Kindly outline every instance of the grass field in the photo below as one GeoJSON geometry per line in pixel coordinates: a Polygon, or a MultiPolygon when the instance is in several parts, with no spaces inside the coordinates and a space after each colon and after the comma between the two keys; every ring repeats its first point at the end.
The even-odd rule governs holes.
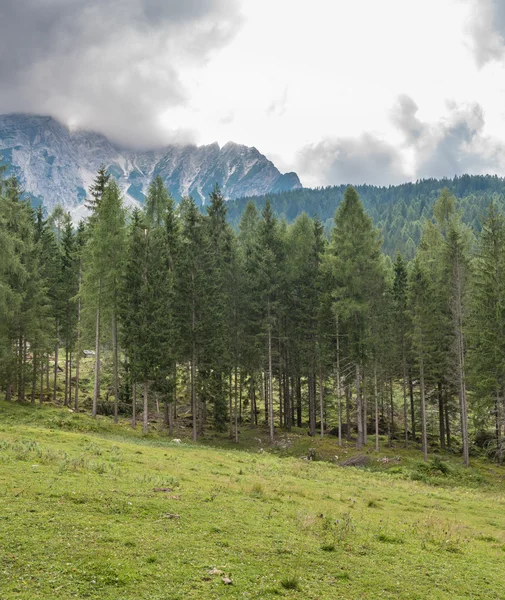
{"type": "Polygon", "coordinates": [[[334,439],[313,440],[301,435],[280,434],[276,447],[268,448],[266,431],[244,429],[239,449],[224,438],[207,439],[197,445],[171,442],[161,430],[144,436],[131,430],[126,423],[114,425],[104,417],[97,420],[59,408],[23,406],[0,402],[0,599],[64,599],[68,598],[172,600],[191,598],[256,598],[371,599],[375,598],[484,599],[505,598],[505,469],[483,462],[465,471],[457,457],[441,456],[422,466],[418,452],[395,449],[377,454],[368,450],[369,466],[358,468],[338,466],[356,451],[338,447],[334,439]],[[330,460],[303,461],[310,444],[317,456],[330,460]]]}

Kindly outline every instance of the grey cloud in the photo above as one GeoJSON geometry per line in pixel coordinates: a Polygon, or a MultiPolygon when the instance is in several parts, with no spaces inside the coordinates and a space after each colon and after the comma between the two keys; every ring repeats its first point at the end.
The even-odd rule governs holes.
{"type": "Polygon", "coordinates": [[[417,116],[418,107],[412,98],[403,94],[398,100],[391,114],[391,120],[404,137],[403,151],[411,152],[414,162],[413,177],[419,178],[452,176],[466,173],[477,174],[492,172],[502,172],[505,149],[502,142],[484,134],[485,121],[483,109],[478,103],[468,105],[448,104],[448,115],[435,123],[422,122],[417,116]]]}
{"type": "Polygon", "coordinates": [[[298,162],[298,170],[302,173],[309,173],[318,178],[322,185],[340,184],[344,183],[386,185],[400,183],[408,179],[403,167],[399,151],[389,144],[370,134],[364,134],[358,138],[343,138],[332,140],[324,140],[314,145],[307,146],[299,153],[298,162]]]}
{"type": "Polygon", "coordinates": [[[479,104],[465,105],[450,104],[447,117],[434,123],[422,122],[417,115],[418,107],[412,98],[402,95],[398,100],[391,114],[391,119],[405,140],[396,147],[368,133],[355,138],[328,139],[306,147],[299,153],[298,170],[305,179],[309,175],[322,185],[333,185],[342,183],[388,185],[421,178],[438,178],[466,174],[505,173],[505,143],[484,133],[485,120],[482,108],[479,104]],[[407,168],[407,156],[412,159],[407,168]]]}
{"type": "MultiPolygon", "coordinates": [[[[0,112],[31,112],[48,114],[67,123],[72,122],[82,127],[97,130],[119,143],[141,147],[158,145],[167,142],[167,132],[160,131],[158,119],[165,110],[189,102],[180,74],[186,65],[203,65],[213,50],[227,43],[240,26],[241,18],[236,0],[110,0],[17,0],[0,4],[0,112]]],[[[182,138],[188,137],[174,122],[172,136],[182,138]]]]}
{"type": "Polygon", "coordinates": [[[487,63],[494,60],[502,60],[505,56],[505,3],[501,0],[471,0],[471,9],[469,21],[467,27],[473,52],[478,66],[482,67],[487,63]]]}
{"type": "Polygon", "coordinates": [[[448,118],[434,125],[424,127],[424,133],[415,147],[417,160],[416,173],[418,177],[438,177],[460,175],[466,173],[472,173],[477,174],[487,170],[495,170],[498,166],[491,150],[501,145],[498,141],[484,137],[483,131],[485,123],[483,111],[480,105],[476,104],[466,107],[453,106],[448,118]]]}
{"type": "Polygon", "coordinates": [[[404,135],[408,141],[416,141],[423,132],[423,125],[417,117],[418,107],[412,98],[407,95],[400,95],[394,108],[393,108],[391,117],[393,123],[404,135]]]}

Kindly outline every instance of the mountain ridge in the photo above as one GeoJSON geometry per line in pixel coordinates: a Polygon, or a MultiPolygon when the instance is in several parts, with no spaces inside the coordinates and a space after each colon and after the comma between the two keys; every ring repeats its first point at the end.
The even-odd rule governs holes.
{"type": "Polygon", "coordinates": [[[301,183],[296,173],[281,174],[274,164],[256,149],[230,141],[221,147],[217,142],[200,146],[193,144],[174,144],[150,150],[135,150],[119,146],[98,132],[70,128],[49,116],[18,114],[0,115],[0,164],[5,164],[11,174],[18,176],[25,191],[49,210],[59,203],[75,216],[83,212],[83,202],[98,169],[103,163],[118,181],[127,203],[132,204],[143,201],[149,183],[153,177],[160,175],[176,200],[190,194],[198,204],[203,204],[216,183],[220,186],[226,198],[234,198],[272,193],[301,188],[301,183]]]}

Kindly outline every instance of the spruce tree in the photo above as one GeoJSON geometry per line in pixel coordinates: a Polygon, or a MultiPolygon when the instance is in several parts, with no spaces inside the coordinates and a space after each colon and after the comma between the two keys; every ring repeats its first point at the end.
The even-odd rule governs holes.
{"type": "Polygon", "coordinates": [[[505,418],[505,219],[491,203],[478,240],[478,247],[472,271],[470,328],[470,358],[469,362],[471,379],[481,401],[475,408],[481,415],[482,428],[486,426],[487,414],[494,414],[497,452],[501,458],[503,455],[503,442],[505,418]]]}
{"type": "Polygon", "coordinates": [[[335,225],[332,233],[331,250],[334,257],[333,265],[335,286],[334,291],[335,313],[348,334],[349,358],[354,365],[355,375],[356,404],[358,436],[357,447],[361,448],[364,441],[364,420],[362,398],[362,374],[369,350],[370,319],[374,297],[381,293],[383,278],[380,249],[381,242],[377,231],[364,211],[363,206],[354,188],[348,186],[344,198],[335,215],[335,225]]]}
{"type": "Polygon", "coordinates": [[[84,268],[83,291],[88,309],[95,313],[95,374],[92,415],[96,417],[98,400],[100,393],[100,362],[103,318],[108,317],[112,325],[113,368],[114,390],[114,415],[117,420],[118,394],[118,357],[117,334],[117,314],[118,294],[122,279],[125,250],[125,212],[120,191],[116,182],[112,180],[107,185],[97,205],[90,227],[90,232],[84,255],[84,268]]]}

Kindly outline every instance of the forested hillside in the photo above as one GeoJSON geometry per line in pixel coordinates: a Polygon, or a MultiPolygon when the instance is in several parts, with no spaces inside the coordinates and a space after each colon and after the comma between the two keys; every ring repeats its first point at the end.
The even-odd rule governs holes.
{"type": "MultiPolygon", "coordinates": [[[[480,231],[484,216],[491,201],[501,210],[505,205],[505,179],[497,176],[474,176],[465,175],[452,179],[428,179],[396,186],[382,187],[367,185],[355,186],[367,212],[372,218],[374,223],[380,230],[383,237],[383,251],[393,257],[398,250],[410,261],[421,238],[425,220],[432,217],[434,204],[442,189],[446,188],[458,198],[458,207],[462,214],[462,220],[476,231],[480,231]]],[[[310,216],[317,216],[324,222],[326,233],[330,232],[335,211],[342,200],[347,186],[342,185],[316,189],[300,189],[268,196],[275,214],[291,223],[304,211],[310,216]]],[[[265,204],[266,196],[260,196],[240,199],[230,202],[228,214],[231,222],[236,226],[248,202],[252,201],[261,209],[265,204]]]]}
{"type": "Polygon", "coordinates": [[[419,446],[426,461],[431,451],[448,448],[460,454],[468,466],[472,452],[484,452],[490,459],[503,460],[505,452],[505,220],[495,204],[483,207],[494,191],[488,188],[473,208],[467,195],[461,207],[447,188],[423,203],[424,223],[418,222],[421,240],[412,262],[396,255],[393,263],[381,249],[381,236],[353,187],[346,188],[326,240],[321,220],[301,213],[290,226],[276,217],[270,201],[259,212],[254,203],[246,204],[236,234],[227,221],[227,204],[217,186],[210,196],[205,216],[189,197],[176,205],[159,177],[151,181],[144,210],[126,211],[118,185],[103,167],[90,190],[91,218],[75,229],[68,214],[58,210],[47,219],[40,208],[35,212],[14,179],[3,180],[0,187],[0,240],[3,254],[0,269],[0,386],[8,401],[58,402],[61,368],[64,382],[61,399],[66,406],[119,417],[142,415],[144,433],[149,430],[149,412],[162,406],[170,433],[178,418],[190,425],[194,441],[207,431],[225,432],[238,441],[240,426],[267,427],[272,443],[279,429],[306,428],[310,436],[334,434],[339,443],[353,440],[359,450],[372,442],[377,449],[382,435],[388,445],[419,446]],[[461,214],[484,212],[477,238],[462,220],[461,214]],[[83,350],[94,359],[94,375],[80,379],[83,350]]]}

